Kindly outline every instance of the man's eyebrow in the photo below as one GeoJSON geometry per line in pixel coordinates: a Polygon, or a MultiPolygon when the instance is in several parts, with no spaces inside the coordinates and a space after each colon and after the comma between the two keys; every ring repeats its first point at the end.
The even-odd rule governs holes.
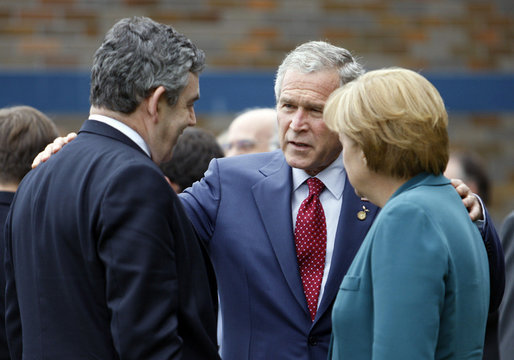
{"type": "Polygon", "coordinates": [[[292,97],[288,96],[289,95],[284,95],[279,98],[279,102],[287,102],[289,103],[294,102],[292,97]]]}

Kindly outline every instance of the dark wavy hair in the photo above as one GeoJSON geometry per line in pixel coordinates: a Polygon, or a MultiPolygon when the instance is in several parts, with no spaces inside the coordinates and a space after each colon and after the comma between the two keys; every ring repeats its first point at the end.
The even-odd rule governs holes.
{"type": "Polygon", "coordinates": [[[205,65],[205,57],[204,52],[196,47],[188,38],[176,31],[170,26],[158,23],[146,17],[123,18],[109,30],[101,46],[95,53],[91,76],[90,102],[94,106],[127,114],[133,113],[142,100],[146,98],[159,86],[163,86],[166,90],[167,100],[171,107],[175,104],[181,91],[187,84],[189,72],[200,73],[205,65]]]}

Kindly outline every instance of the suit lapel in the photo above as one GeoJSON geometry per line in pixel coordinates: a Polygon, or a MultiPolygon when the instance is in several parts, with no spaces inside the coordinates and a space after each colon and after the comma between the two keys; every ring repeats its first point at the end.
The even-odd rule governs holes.
{"type": "MultiPolygon", "coordinates": [[[[291,212],[291,193],[292,185],[291,170],[280,151],[276,151],[270,163],[259,170],[265,175],[264,179],[256,183],[252,188],[254,198],[269,239],[284,276],[296,300],[308,316],[308,310],[296,259],[291,212]]],[[[313,326],[318,320],[331,306],[337,294],[341,282],[378,212],[378,208],[368,201],[364,201],[356,195],[347,177],[346,178],[341,211],[339,219],[329,277],[325,286],[323,298],[321,302],[313,326]],[[365,206],[369,211],[365,220],[359,220],[357,214],[365,206]]]]}
{"type": "Polygon", "coordinates": [[[121,142],[141,152],[147,156],[147,154],[133,141],[125,135],[116,129],[110,126],[99,121],[91,120],[86,120],[78,133],[84,132],[91,133],[104,136],[109,137],[116,140],[121,142]]]}
{"type": "Polygon", "coordinates": [[[324,290],[324,294],[317,313],[315,321],[321,317],[330,307],[337,294],[338,290],[343,278],[352,262],[354,257],[366,235],[374,219],[377,214],[378,208],[368,201],[364,201],[356,195],[347,177],[346,177],[341,211],[335,240],[334,251],[331,262],[330,272],[324,290]],[[364,205],[368,211],[364,220],[358,220],[357,213],[363,209],[364,205]]]}
{"type": "Polygon", "coordinates": [[[267,234],[276,257],[279,263],[283,274],[290,289],[300,306],[307,312],[307,306],[299,273],[293,234],[293,227],[291,215],[291,192],[292,186],[291,169],[285,160],[281,151],[276,151],[271,162],[259,170],[265,177],[252,187],[253,195],[267,234]]]}

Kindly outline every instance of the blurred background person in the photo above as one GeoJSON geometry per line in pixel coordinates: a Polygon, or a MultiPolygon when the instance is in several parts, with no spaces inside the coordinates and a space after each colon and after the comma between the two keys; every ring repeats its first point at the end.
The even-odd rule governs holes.
{"type": "Polygon", "coordinates": [[[160,165],[161,169],[170,181],[172,187],[178,193],[189,187],[196,181],[200,180],[207,169],[210,161],[214,158],[220,158],[224,157],[223,150],[212,133],[200,128],[187,128],[179,138],[176,145],[173,150],[173,154],[170,161],[160,165]]]}
{"type": "Polygon", "coordinates": [[[444,173],[444,175],[450,179],[460,179],[469,186],[472,192],[480,196],[485,205],[489,206],[491,198],[490,193],[491,190],[490,181],[485,165],[479,155],[470,151],[451,151],[447,167],[444,173]]]}
{"type": "Polygon", "coordinates": [[[457,192],[443,173],[449,157],[448,119],[443,101],[435,87],[422,76],[407,69],[394,68],[368,72],[334,92],[326,103],[325,120],[330,128],[340,134],[343,150],[343,161],[349,179],[357,194],[365,197],[382,209],[369,231],[342,282],[332,312],[333,325],[331,359],[393,359],[398,360],[427,359],[477,359],[481,358],[489,306],[489,274],[487,253],[478,230],[469,217],[457,192]]]}
{"type": "Polygon", "coordinates": [[[223,148],[227,157],[244,154],[273,151],[278,148],[277,121],[277,114],[275,109],[271,108],[257,108],[247,110],[240,114],[232,121],[224,138],[223,148]]]}
{"type": "MultiPolygon", "coordinates": [[[[4,229],[5,220],[15,193],[21,180],[30,171],[33,158],[49,143],[47,142],[59,135],[57,128],[53,121],[39,110],[29,106],[17,106],[0,109],[0,259],[3,265],[4,253],[4,229]]],[[[4,303],[5,275],[2,265],[0,269],[0,312],[0,360],[10,359],[5,332],[5,307],[4,303]]]]}

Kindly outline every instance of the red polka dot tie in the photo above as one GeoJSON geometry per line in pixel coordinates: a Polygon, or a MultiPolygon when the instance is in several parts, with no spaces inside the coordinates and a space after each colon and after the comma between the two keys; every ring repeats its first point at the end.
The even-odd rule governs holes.
{"type": "Polygon", "coordinates": [[[309,194],[300,206],[297,217],[295,231],[295,240],[297,256],[303,287],[312,321],[314,320],[316,314],[318,301],[325,264],[327,231],[325,216],[319,195],[325,186],[321,180],[313,177],[308,179],[309,194]]]}

